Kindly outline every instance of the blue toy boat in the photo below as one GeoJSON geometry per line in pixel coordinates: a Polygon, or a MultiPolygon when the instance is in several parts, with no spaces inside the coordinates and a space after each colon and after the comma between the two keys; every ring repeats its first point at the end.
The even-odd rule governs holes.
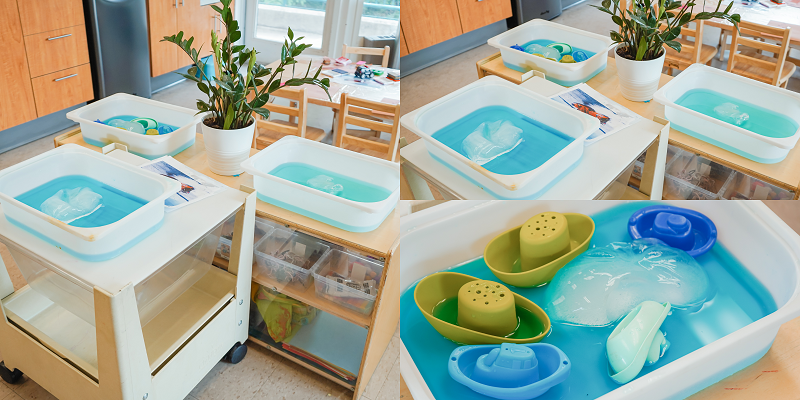
{"type": "Polygon", "coordinates": [[[685,251],[691,256],[696,258],[710,250],[716,242],[717,232],[715,224],[706,216],[698,212],[674,206],[660,205],[655,205],[640,209],[630,217],[627,228],[632,239],[651,238],[658,239],[668,245],[685,251]]]}
{"type": "Polygon", "coordinates": [[[483,345],[463,346],[456,349],[451,353],[448,365],[448,372],[454,380],[483,395],[504,400],[526,400],[540,396],[569,377],[571,365],[565,353],[553,345],[542,343],[519,344],[505,343],[501,345],[483,345]]]}

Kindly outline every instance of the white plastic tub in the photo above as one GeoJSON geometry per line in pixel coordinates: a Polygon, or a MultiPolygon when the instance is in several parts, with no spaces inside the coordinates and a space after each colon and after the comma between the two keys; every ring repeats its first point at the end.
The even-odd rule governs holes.
{"type": "Polygon", "coordinates": [[[141,169],[70,143],[0,171],[0,198],[6,218],[17,225],[33,233],[45,241],[80,259],[87,261],[101,261],[114,258],[157,229],[164,218],[164,200],[181,189],[179,182],[141,169]],[[116,222],[103,226],[91,228],[73,227],[15,199],[16,197],[55,179],[72,175],[86,176],[121,191],[147,201],[144,205],[116,222]]]}
{"type": "Polygon", "coordinates": [[[547,79],[560,85],[570,87],[587,81],[605,69],[608,57],[607,53],[612,43],[610,37],[589,32],[541,19],[535,19],[487,40],[489,45],[500,50],[503,61],[506,67],[522,72],[533,70],[544,72],[547,79]],[[543,39],[566,43],[576,48],[582,49],[596,53],[587,60],[579,63],[560,63],[510,48],[514,45],[523,45],[529,41],[543,39]]]}
{"type": "Polygon", "coordinates": [[[374,230],[385,220],[395,207],[399,198],[400,177],[399,164],[294,136],[286,136],[242,163],[242,167],[254,177],[254,184],[259,198],[266,202],[347,231],[356,232],[366,232],[374,230]],[[350,200],[268,174],[279,166],[288,163],[301,163],[386,189],[391,193],[386,199],[375,202],[359,202],[350,200]]]}
{"type": "Polygon", "coordinates": [[[800,128],[793,136],[782,138],[771,138],[739,127],[676,104],[683,94],[692,89],[708,89],[770,110],[783,115],[793,120],[800,126],[800,94],[783,89],[701,64],[694,64],[664,86],[655,93],[654,99],[665,106],[665,114],[672,127],[687,134],[757,162],[766,163],[776,163],[782,161],[800,138],[800,128]]]}
{"type": "Polygon", "coordinates": [[[197,131],[197,124],[202,121],[203,115],[194,110],[164,103],[124,93],[119,93],[67,113],[67,118],[80,124],[81,131],[83,138],[87,143],[100,147],[113,143],[120,143],[127,146],[129,152],[149,159],[153,159],[168,155],[172,156],[179,153],[194,144],[197,131]],[[153,119],[158,122],[178,127],[175,131],[162,135],[144,135],[95,122],[97,120],[104,121],[110,118],[121,115],[131,115],[153,119]]]}
{"type": "MultiPolygon", "coordinates": [[[[428,152],[435,158],[497,198],[506,199],[536,198],[570,170],[582,157],[585,139],[599,128],[599,120],[495,76],[488,76],[401,117],[401,124],[423,139],[428,152]],[[480,109],[488,106],[505,106],[543,124],[557,129],[575,140],[539,167],[524,173],[513,175],[502,175],[489,171],[448,146],[433,138],[434,133],[480,109]]],[[[499,157],[509,157],[512,152],[499,157]]],[[[464,132],[465,137],[471,132],[464,132]]]]}
{"type": "MultiPolygon", "coordinates": [[[[761,202],[706,202],[684,201],[667,203],[699,211],[713,220],[719,233],[718,240],[769,291],[777,306],[776,311],[736,331],[600,397],[604,400],[617,399],[678,399],[686,397],[753,363],[768,351],[782,324],[800,315],[800,237],[761,202]]],[[[401,218],[399,247],[394,251],[403,256],[399,258],[396,284],[404,290],[425,276],[482,256],[485,245],[496,235],[517,225],[531,215],[542,211],[577,212],[591,215],[619,204],[611,201],[534,202],[460,201],[447,203],[401,218]]],[[[401,373],[415,400],[434,400],[433,396],[401,339],[401,373]]]]}

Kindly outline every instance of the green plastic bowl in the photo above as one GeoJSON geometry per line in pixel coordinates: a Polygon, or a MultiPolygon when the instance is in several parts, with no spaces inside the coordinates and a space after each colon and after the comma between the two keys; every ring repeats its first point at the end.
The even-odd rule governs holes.
{"type": "Polygon", "coordinates": [[[586,215],[575,213],[564,213],[568,226],[569,234],[570,250],[565,254],[552,261],[522,272],[520,262],[520,233],[522,225],[505,232],[493,239],[486,247],[484,251],[484,259],[487,265],[494,275],[504,283],[519,287],[531,287],[540,286],[550,282],[558,271],[577,256],[587,250],[595,229],[594,221],[586,215]]]}

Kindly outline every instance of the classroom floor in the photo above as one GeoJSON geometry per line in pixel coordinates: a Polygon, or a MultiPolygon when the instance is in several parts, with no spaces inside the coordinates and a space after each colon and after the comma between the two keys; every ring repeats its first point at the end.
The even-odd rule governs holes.
{"type": "MultiPolygon", "coordinates": [[[[242,362],[236,365],[220,362],[193,390],[186,400],[286,400],[352,399],[352,392],[268,350],[248,342],[248,354],[242,362]]],[[[399,329],[382,358],[364,393],[359,400],[396,400],[400,391],[399,354],[399,329]]],[[[30,143],[5,153],[0,158],[0,170],[52,149],[54,137],[75,128],[73,127],[30,143]]],[[[0,400],[48,400],[56,398],[26,376],[21,384],[7,385],[0,379],[0,400]]],[[[200,92],[193,83],[183,82],[153,95],[152,99],[193,109],[200,92]]],[[[310,104],[313,111],[309,112],[308,125],[325,129],[330,139],[332,111],[310,104]]],[[[16,289],[25,285],[25,281],[5,246],[0,243],[0,253],[16,289]]]]}

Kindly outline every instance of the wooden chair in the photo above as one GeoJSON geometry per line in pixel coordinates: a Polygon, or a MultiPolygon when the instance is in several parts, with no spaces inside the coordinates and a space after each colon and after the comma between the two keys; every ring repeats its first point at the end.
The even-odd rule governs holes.
{"type": "Polygon", "coordinates": [[[274,97],[291,99],[290,106],[284,106],[271,103],[267,103],[263,107],[269,110],[271,114],[280,114],[289,116],[290,121],[271,120],[265,120],[256,115],[256,133],[254,136],[252,147],[258,149],[262,149],[270,145],[276,141],[288,135],[292,135],[319,141],[325,136],[325,132],[321,129],[317,128],[310,128],[306,126],[308,98],[305,89],[296,89],[282,88],[272,94],[273,98],[274,97]],[[292,121],[296,118],[296,122],[292,121]]]}
{"type": "Polygon", "coordinates": [[[664,65],[668,70],[668,74],[672,75],[674,69],[680,70],[684,70],[693,64],[698,63],[710,65],[718,50],[714,46],[702,44],[704,21],[700,20],[695,22],[696,25],[694,29],[690,29],[686,26],[681,27],[680,37],[676,39],[682,45],[682,51],[679,53],[668,46],[664,46],[667,52],[665,59],[664,65]],[[693,37],[695,41],[690,41],[685,38],[693,37]]]}
{"type": "Polygon", "coordinates": [[[388,66],[390,53],[391,49],[389,45],[382,48],[352,47],[345,44],[344,43],[343,48],[342,56],[346,58],[348,54],[371,55],[378,55],[383,57],[382,60],[381,65],[384,69],[388,66]]]}
{"type": "Polygon", "coordinates": [[[739,31],[734,30],[727,67],[727,71],[773,85],[786,87],[789,79],[796,69],[795,65],[786,60],[790,42],[790,28],[780,28],[742,21],[739,25],[739,31]],[[780,41],[780,44],[767,43],[756,39],[780,41]],[[738,53],[740,45],[748,48],[738,53]],[[770,53],[774,56],[767,56],[761,53],[765,51],[770,53]],[[742,34],[755,38],[743,37],[742,34]]]}
{"type": "Polygon", "coordinates": [[[347,93],[342,93],[340,103],[340,116],[334,141],[334,145],[392,161],[396,161],[399,137],[399,104],[393,105],[371,101],[349,96],[347,93]],[[357,116],[352,114],[365,115],[370,114],[372,109],[391,116],[392,120],[391,124],[372,120],[357,116]],[[384,132],[392,134],[388,142],[373,135],[373,132],[384,132]],[[369,129],[368,131],[356,130],[347,130],[347,124],[369,129]]]}

